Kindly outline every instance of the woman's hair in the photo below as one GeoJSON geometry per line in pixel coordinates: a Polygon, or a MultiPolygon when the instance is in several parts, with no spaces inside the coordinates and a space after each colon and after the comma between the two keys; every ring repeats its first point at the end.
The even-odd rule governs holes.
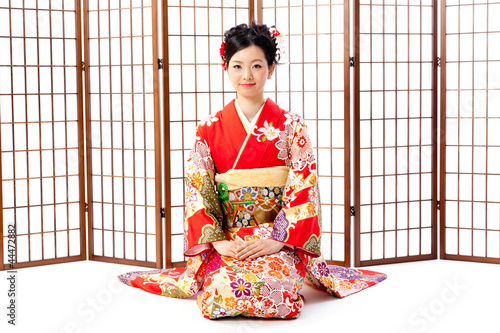
{"type": "Polygon", "coordinates": [[[268,26],[264,24],[258,24],[254,19],[249,26],[245,23],[235,26],[224,33],[225,48],[224,53],[226,64],[228,64],[233,55],[240,50],[245,48],[251,45],[255,45],[259,47],[263,50],[268,66],[278,63],[279,59],[277,59],[277,46],[274,38],[271,37],[270,31],[268,26]]]}

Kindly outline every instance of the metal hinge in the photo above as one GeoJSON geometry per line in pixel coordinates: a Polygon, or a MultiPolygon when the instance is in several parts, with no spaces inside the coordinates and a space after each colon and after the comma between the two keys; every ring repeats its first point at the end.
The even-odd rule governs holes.
{"type": "Polygon", "coordinates": [[[350,206],[350,214],[351,216],[355,216],[355,206],[350,206]]]}
{"type": "Polygon", "coordinates": [[[158,65],[158,69],[163,69],[163,59],[158,59],[157,61],[158,65]]]}
{"type": "Polygon", "coordinates": [[[85,71],[85,62],[82,62],[81,67],[82,67],[82,71],[85,71]]]}
{"type": "Polygon", "coordinates": [[[85,203],[85,212],[88,212],[88,203],[85,203]]]}
{"type": "Polygon", "coordinates": [[[440,201],[437,201],[437,210],[440,210],[440,201]]]}
{"type": "Polygon", "coordinates": [[[350,57],[349,59],[350,63],[350,67],[355,67],[355,57],[350,57]]]}
{"type": "Polygon", "coordinates": [[[437,57],[437,66],[440,67],[441,67],[441,61],[440,57],[437,57]]]}
{"type": "Polygon", "coordinates": [[[165,208],[161,208],[160,211],[161,218],[165,218],[166,217],[165,212],[165,208]]]}

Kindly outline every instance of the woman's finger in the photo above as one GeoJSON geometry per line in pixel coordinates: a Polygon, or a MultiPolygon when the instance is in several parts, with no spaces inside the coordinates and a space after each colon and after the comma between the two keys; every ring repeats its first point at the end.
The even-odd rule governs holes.
{"type": "Polygon", "coordinates": [[[245,244],[245,246],[239,249],[240,250],[236,253],[236,257],[241,260],[243,260],[256,251],[255,246],[254,244],[245,244]]]}

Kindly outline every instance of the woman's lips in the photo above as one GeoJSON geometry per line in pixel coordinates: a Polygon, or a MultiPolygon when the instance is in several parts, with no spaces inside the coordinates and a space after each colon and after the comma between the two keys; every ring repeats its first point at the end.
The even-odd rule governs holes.
{"type": "Polygon", "coordinates": [[[253,83],[249,84],[241,84],[242,88],[243,87],[249,88],[254,86],[255,84],[256,83],[253,83]]]}

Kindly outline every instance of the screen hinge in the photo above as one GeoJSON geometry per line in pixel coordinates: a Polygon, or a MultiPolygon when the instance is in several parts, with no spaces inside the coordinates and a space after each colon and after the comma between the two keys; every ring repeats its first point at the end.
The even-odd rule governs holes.
{"type": "Polygon", "coordinates": [[[82,61],[81,65],[82,71],[85,71],[85,62],[82,61]]]}
{"type": "Polygon", "coordinates": [[[350,206],[350,216],[355,216],[355,206],[350,206]]]}
{"type": "Polygon", "coordinates": [[[165,208],[162,207],[160,210],[160,212],[161,218],[165,218],[166,217],[165,212],[165,208]]]}
{"type": "Polygon", "coordinates": [[[437,201],[437,210],[440,210],[440,201],[437,201]]]}
{"type": "Polygon", "coordinates": [[[163,69],[163,59],[158,59],[157,61],[158,65],[158,69],[163,69]]]}
{"type": "Polygon", "coordinates": [[[437,57],[437,66],[440,67],[441,67],[441,58],[439,57],[437,57]]]}
{"type": "Polygon", "coordinates": [[[355,57],[350,57],[349,59],[350,63],[350,67],[355,67],[355,57]]]}

